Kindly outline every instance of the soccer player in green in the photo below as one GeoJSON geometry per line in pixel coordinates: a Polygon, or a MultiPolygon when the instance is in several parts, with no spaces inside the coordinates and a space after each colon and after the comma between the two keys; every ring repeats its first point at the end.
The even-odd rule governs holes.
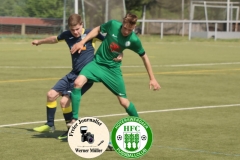
{"type": "Polygon", "coordinates": [[[74,88],[72,91],[72,107],[73,117],[71,122],[66,125],[71,126],[78,118],[78,114],[80,105],[81,95],[82,86],[88,82],[101,82],[116,96],[120,103],[125,109],[129,116],[139,116],[133,103],[128,100],[125,88],[125,86],[120,67],[121,66],[121,62],[112,61],[114,57],[115,59],[125,49],[129,49],[133,51],[139,55],[142,59],[149,76],[150,81],[149,83],[150,89],[157,90],[161,88],[154,76],[151,65],[149,59],[142,46],[141,42],[137,36],[133,31],[136,25],[137,20],[137,16],[133,14],[129,13],[123,18],[123,23],[113,20],[109,21],[95,28],[82,40],[74,45],[71,49],[72,54],[76,52],[80,53],[83,48],[85,43],[100,33],[107,33],[105,38],[96,52],[95,56],[93,61],[86,65],[82,70],[77,78],[74,83],[74,88]]]}
{"type": "MultiPolygon", "coordinates": [[[[66,123],[72,120],[72,116],[71,97],[71,90],[73,89],[75,80],[78,76],[83,67],[93,60],[94,56],[95,46],[95,41],[98,40],[102,41],[105,38],[100,33],[93,38],[88,40],[85,44],[84,48],[81,52],[81,54],[76,53],[71,55],[72,63],[72,69],[67,75],[62,78],[48,91],[47,96],[46,110],[47,114],[47,122],[43,125],[34,128],[33,130],[39,132],[47,132],[45,131],[53,132],[55,131],[54,120],[55,114],[57,107],[57,97],[61,97],[60,103],[66,123]]],[[[76,43],[82,40],[92,30],[83,28],[83,25],[81,16],[77,14],[71,14],[68,19],[68,26],[69,30],[64,31],[57,36],[51,36],[44,39],[36,40],[32,40],[32,45],[36,45],[36,46],[44,44],[55,44],[61,41],[65,41],[69,48],[70,49],[76,43]]],[[[92,87],[93,83],[87,83],[83,86],[80,94],[83,95],[86,91],[92,87]]],[[[57,138],[59,139],[66,139],[68,131],[67,131],[57,138]]],[[[118,58],[113,59],[114,61],[118,61],[122,59],[122,53],[118,58]]]]}

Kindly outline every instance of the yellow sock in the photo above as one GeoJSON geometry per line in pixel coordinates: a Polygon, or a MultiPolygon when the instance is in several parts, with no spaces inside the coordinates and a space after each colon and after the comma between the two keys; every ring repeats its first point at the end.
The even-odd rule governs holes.
{"type": "Polygon", "coordinates": [[[52,101],[54,102],[47,102],[47,107],[50,108],[56,108],[57,106],[57,101],[52,101]]]}
{"type": "Polygon", "coordinates": [[[72,108],[70,105],[69,107],[63,108],[62,109],[63,115],[66,123],[70,122],[72,119],[72,108]]]}

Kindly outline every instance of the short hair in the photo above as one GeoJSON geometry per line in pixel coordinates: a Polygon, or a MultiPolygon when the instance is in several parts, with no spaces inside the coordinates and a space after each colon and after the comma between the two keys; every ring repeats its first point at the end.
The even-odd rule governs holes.
{"type": "Polygon", "coordinates": [[[127,13],[125,17],[123,19],[123,23],[127,24],[134,25],[137,23],[137,19],[138,19],[136,15],[131,13],[127,13]]]}
{"type": "Polygon", "coordinates": [[[80,15],[76,14],[71,14],[68,19],[68,26],[75,26],[79,24],[81,25],[82,23],[82,19],[80,15]]]}

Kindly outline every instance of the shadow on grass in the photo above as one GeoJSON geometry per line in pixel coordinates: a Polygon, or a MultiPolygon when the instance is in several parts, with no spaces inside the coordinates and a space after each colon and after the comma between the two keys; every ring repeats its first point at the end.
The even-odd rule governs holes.
{"type": "Polygon", "coordinates": [[[17,127],[3,127],[0,131],[0,132],[9,134],[28,135],[33,136],[30,138],[51,138],[56,139],[62,142],[67,142],[67,139],[65,139],[59,140],[58,137],[66,132],[66,129],[65,131],[63,130],[59,131],[61,130],[55,130],[54,133],[46,132],[42,132],[42,133],[34,131],[33,129],[17,127]]]}

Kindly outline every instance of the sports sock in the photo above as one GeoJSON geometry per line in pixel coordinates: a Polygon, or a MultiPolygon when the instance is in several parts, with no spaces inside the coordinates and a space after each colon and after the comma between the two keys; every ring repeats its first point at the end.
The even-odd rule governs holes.
{"type": "Polygon", "coordinates": [[[54,102],[47,102],[47,107],[46,105],[47,113],[47,123],[46,124],[51,127],[54,126],[54,119],[57,105],[57,101],[52,101],[54,102]]]}
{"type": "Polygon", "coordinates": [[[72,118],[72,108],[70,105],[69,107],[63,108],[62,109],[63,114],[66,124],[70,122],[72,118]]]}
{"type": "Polygon", "coordinates": [[[72,118],[74,119],[78,119],[78,114],[80,106],[81,94],[81,88],[74,88],[72,91],[71,95],[72,109],[72,114],[73,114],[72,118]]]}
{"type": "Polygon", "coordinates": [[[111,138],[112,132],[109,132],[109,145],[113,145],[112,144],[111,138]]]}
{"type": "Polygon", "coordinates": [[[139,117],[135,107],[133,103],[131,101],[127,109],[126,110],[126,111],[130,117],[131,116],[139,117]]]}

